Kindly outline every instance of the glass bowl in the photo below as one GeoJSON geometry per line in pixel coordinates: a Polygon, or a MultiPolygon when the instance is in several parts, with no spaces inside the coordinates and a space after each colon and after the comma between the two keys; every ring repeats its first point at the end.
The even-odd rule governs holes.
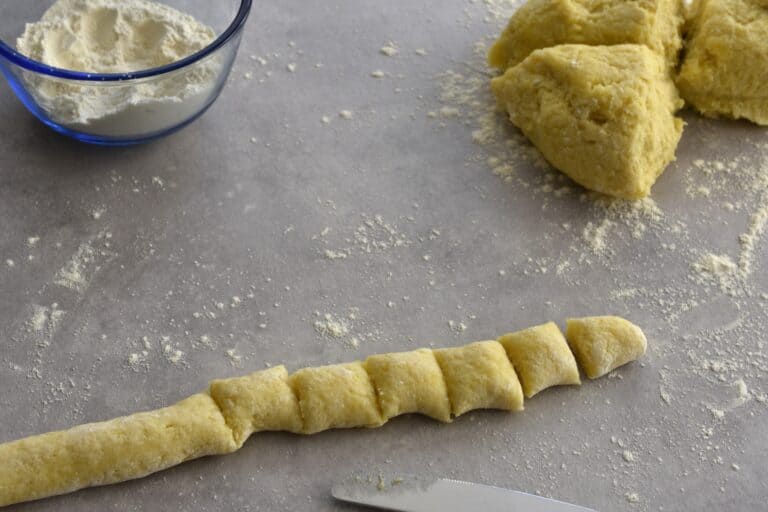
{"type": "Polygon", "coordinates": [[[49,66],[20,54],[16,49],[16,39],[24,33],[26,23],[37,22],[55,0],[1,0],[0,5],[0,71],[7,79],[12,89],[27,108],[44,123],[58,132],[84,142],[103,145],[132,145],[160,138],[183,128],[201,116],[217,99],[227,80],[239,47],[243,28],[252,7],[252,0],[161,0],[157,1],[188,14],[215,30],[217,38],[206,47],[192,55],[161,67],[124,73],[99,74],[68,70],[49,66]],[[73,104],[68,106],[54,93],[76,90],[79,98],[97,98],[110,104],[110,112],[90,118],[72,116],[72,109],[80,108],[73,104]],[[149,88],[173,87],[177,80],[188,80],[196,77],[195,87],[185,91],[182,101],[136,101],[136,94],[149,88]]]}

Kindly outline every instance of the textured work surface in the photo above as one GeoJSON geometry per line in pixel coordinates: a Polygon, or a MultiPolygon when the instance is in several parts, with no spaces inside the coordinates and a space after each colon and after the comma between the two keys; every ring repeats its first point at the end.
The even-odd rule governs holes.
{"type": "Polygon", "coordinates": [[[58,137],[30,117],[3,84],[0,89],[0,216],[0,441],[168,405],[205,388],[208,381],[286,363],[289,369],[359,359],[373,353],[462,344],[552,320],[592,314],[621,314],[644,328],[650,343],[646,359],[600,381],[540,393],[521,413],[477,412],[446,426],[421,417],[395,419],[381,429],[326,432],[309,438],[280,433],[257,434],[233,455],[192,462],[142,480],[16,507],[9,510],[358,510],[332,503],[330,485],[351,475],[416,474],[453,477],[541,493],[603,510],[759,509],[768,491],[764,460],[768,456],[766,340],[766,248],[761,236],[768,202],[766,132],[746,124],[703,120],[691,114],[677,157],[641,208],[582,199],[580,189],[541,168],[525,144],[495,144],[492,136],[520,137],[492,112],[493,103],[475,43],[498,35],[508,9],[466,0],[447,2],[260,3],[252,16],[231,84],[209,114],[181,133],[149,146],[117,150],[85,147],[58,137]],[[379,51],[391,41],[400,53],[388,57],[379,51]]]}

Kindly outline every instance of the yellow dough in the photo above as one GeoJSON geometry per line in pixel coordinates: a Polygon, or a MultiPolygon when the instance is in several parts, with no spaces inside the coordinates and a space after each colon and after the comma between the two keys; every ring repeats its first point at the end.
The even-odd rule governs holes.
{"type": "Polygon", "coordinates": [[[208,394],[197,394],[167,408],[133,415],[104,422],[82,425],[66,431],[53,432],[0,445],[0,506],[66,493],[87,487],[105,485],[142,477],[188,460],[210,455],[229,453],[238,449],[218,407],[208,394]]]}
{"type": "Polygon", "coordinates": [[[492,88],[500,106],[506,109],[512,122],[531,140],[549,162],[584,187],[619,198],[636,199],[646,196],[657,178],[674,158],[675,149],[682,134],[683,122],[674,115],[682,104],[662,58],[643,45],[596,46],[562,45],[535,51],[521,63],[492,81],[492,88]]]}
{"type": "Polygon", "coordinates": [[[548,387],[559,385],[580,385],[581,383],[576,362],[561,331],[553,321],[548,323],[505,335],[498,340],[504,348],[517,373],[522,385],[526,398],[530,398],[548,387]]]}
{"type": "Polygon", "coordinates": [[[284,366],[278,366],[273,368],[243,377],[212,381],[210,387],[211,395],[221,409],[227,424],[233,431],[235,441],[240,447],[252,433],[262,431],[285,431],[302,433],[303,427],[298,401],[288,382],[288,372],[284,366]]]}
{"type": "Polygon", "coordinates": [[[453,415],[458,416],[474,409],[490,408],[517,411],[523,410],[523,394],[519,380],[502,346],[496,341],[475,342],[463,347],[434,350],[435,356],[444,375],[453,415]]]}
{"type": "Polygon", "coordinates": [[[613,316],[600,316],[567,320],[566,338],[578,361],[588,378],[593,379],[603,376],[616,368],[641,357],[645,353],[647,346],[647,340],[641,329],[637,326],[622,318],[613,316]]]}
{"type": "Polygon", "coordinates": [[[303,368],[289,377],[290,385],[297,396],[304,424],[303,433],[310,434],[333,428],[374,427],[382,425],[385,421],[381,415],[373,386],[367,373],[360,362],[349,363],[312,368],[303,368]]]}
{"type": "Polygon", "coordinates": [[[677,81],[682,97],[704,115],[747,119],[762,125],[768,125],[768,0],[700,0],[696,6],[686,47],[686,55],[677,81]]]}
{"type": "MultiPolygon", "coordinates": [[[[523,390],[512,362],[519,370],[528,397],[551,385],[579,383],[578,371],[558,328],[551,323],[503,336],[497,341],[476,342],[462,347],[373,355],[365,361],[302,369],[289,376],[283,365],[239,378],[212,381],[208,393],[199,393],[167,408],[0,444],[0,507],[69,492],[86,487],[110,484],[145,476],[195,458],[232,452],[238,449],[252,433],[265,430],[283,430],[306,435],[333,428],[376,427],[399,414],[420,413],[444,422],[474,409],[489,408],[519,411],[523,409],[523,390]]],[[[568,340],[588,376],[592,379],[644,353],[646,342],[641,330],[632,324],[615,316],[568,320],[568,340]]]]}
{"type": "Polygon", "coordinates": [[[492,47],[488,56],[489,66],[505,70],[521,62],[534,50],[566,44],[611,45],[632,43],[646,45],[665,58],[670,69],[675,67],[681,46],[681,31],[684,19],[681,0],[530,0],[514,13],[504,31],[492,47]]]}
{"type": "Polygon", "coordinates": [[[377,394],[382,413],[385,419],[408,413],[420,413],[444,422],[451,422],[451,409],[444,377],[433,352],[428,349],[421,349],[412,352],[394,353],[370,356],[364,363],[365,368],[370,376],[377,394]]]}

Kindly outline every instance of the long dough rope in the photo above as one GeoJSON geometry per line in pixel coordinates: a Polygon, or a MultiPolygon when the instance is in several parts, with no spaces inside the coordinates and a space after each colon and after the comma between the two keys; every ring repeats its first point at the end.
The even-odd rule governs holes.
{"type": "Polygon", "coordinates": [[[378,427],[395,416],[417,412],[443,422],[475,409],[489,408],[516,411],[523,410],[523,394],[528,398],[553,385],[580,385],[577,360],[588,378],[597,378],[644,354],[647,342],[640,328],[619,317],[591,317],[567,320],[567,340],[553,322],[500,337],[497,341],[483,341],[460,347],[376,355],[357,362],[302,369],[290,375],[283,365],[243,377],[212,381],[208,392],[197,394],[166,408],[35,436],[0,445],[0,507],[74,491],[84,488],[139,478],[195,458],[231,453],[241,447],[251,434],[261,431],[287,431],[306,435],[333,428],[378,427]]]}

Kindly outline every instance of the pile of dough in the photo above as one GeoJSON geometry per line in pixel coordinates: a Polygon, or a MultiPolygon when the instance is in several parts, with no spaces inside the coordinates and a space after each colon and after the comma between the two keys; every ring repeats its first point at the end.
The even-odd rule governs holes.
{"type": "Polygon", "coordinates": [[[586,188],[622,199],[638,199],[648,195],[655,181],[673,159],[685,123],[674,115],[684,105],[679,95],[705,115],[747,119],[768,126],[768,0],[697,0],[692,3],[679,0],[530,0],[515,13],[487,56],[489,65],[504,70],[504,75],[491,81],[499,105],[507,110],[512,120],[552,165],[586,188]],[[678,68],[683,28],[688,28],[684,61],[674,84],[672,78],[678,68]]]}
{"type": "Polygon", "coordinates": [[[515,12],[505,29],[488,53],[488,61],[491,67],[506,69],[520,63],[534,50],[568,44],[605,45],[628,44],[643,44],[664,56],[670,69],[675,66],[682,43],[681,33],[684,20],[681,0],[531,0],[515,12]]]}
{"type": "Polygon", "coordinates": [[[643,45],[588,46],[584,45],[562,45],[535,51],[521,63],[492,81],[492,88],[500,105],[509,112],[511,121],[531,140],[551,164],[585,187],[605,194],[628,199],[642,198],[648,194],[654,182],[672,160],[683,129],[683,121],[673,115],[682,105],[663,58],[643,45]]]}
{"type": "MultiPolygon", "coordinates": [[[[290,375],[283,365],[243,377],[211,381],[209,393],[200,393],[167,408],[0,444],[0,506],[56,495],[91,486],[103,485],[138,478],[197,457],[231,453],[240,447],[251,434],[269,429],[309,434],[333,428],[375,427],[400,414],[421,413],[444,422],[474,409],[489,408],[516,411],[523,410],[523,391],[529,397],[553,385],[580,384],[576,363],[558,327],[550,323],[503,336],[497,341],[478,342],[461,347],[370,356],[366,361],[301,369],[290,375]]],[[[568,321],[568,341],[589,378],[594,378],[643,354],[646,343],[640,329],[626,321],[611,316],[568,321]]]]}
{"type": "Polygon", "coordinates": [[[674,115],[683,105],[671,78],[682,44],[684,9],[681,0],[529,0],[511,18],[507,26],[488,54],[489,65],[505,70],[504,75],[491,81],[499,105],[507,110],[513,123],[530,139],[552,165],[585,187],[607,195],[625,199],[637,199],[647,196],[656,180],[674,158],[675,150],[682,134],[683,122],[674,115]]]}
{"type": "Polygon", "coordinates": [[[684,99],[705,115],[747,119],[762,125],[768,125],[768,2],[764,0],[700,0],[696,5],[686,47],[686,56],[676,81],[684,99]]]}

